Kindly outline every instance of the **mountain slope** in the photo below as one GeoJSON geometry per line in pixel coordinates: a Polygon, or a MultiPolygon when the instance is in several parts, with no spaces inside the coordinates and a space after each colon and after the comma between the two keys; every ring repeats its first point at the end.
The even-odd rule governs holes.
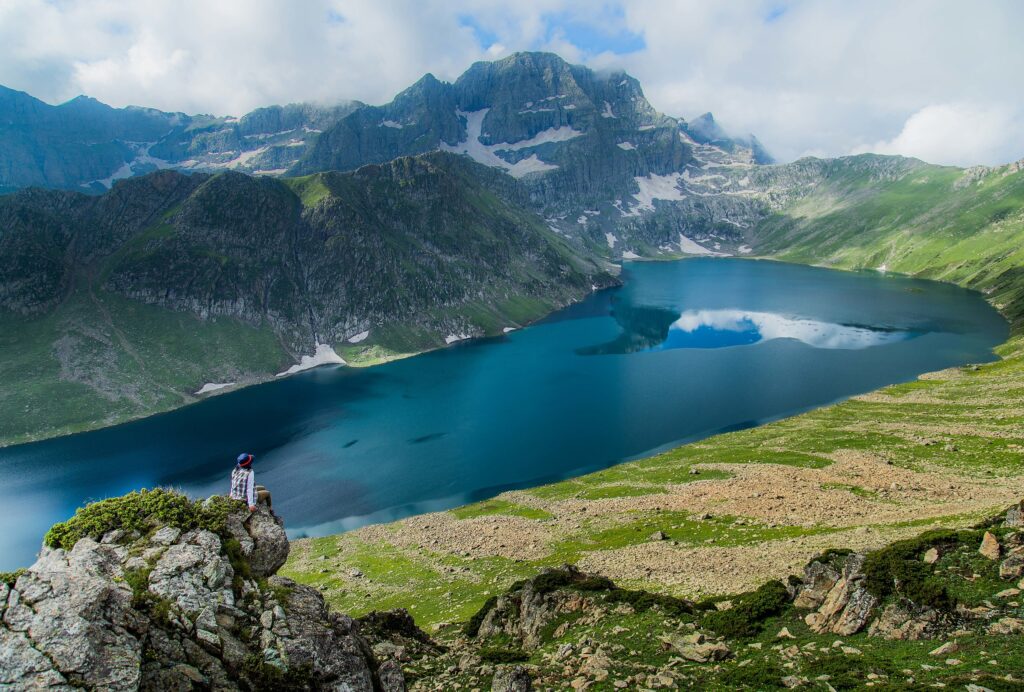
{"type": "Polygon", "coordinates": [[[7,383],[0,394],[0,440],[8,442],[107,424],[189,403],[204,383],[249,383],[267,379],[323,344],[339,349],[349,360],[373,360],[441,346],[451,337],[501,333],[503,327],[523,324],[615,280],[593,260],[577,253],[514,201],[526,194],[512,180],[460,157],[437,153],[346,173],[328,173],[286,182],[234,173],[188,176],[169,171],[120,182],[102,197],[57,191],[26,190],[0,199],[0,374],[7,383]]]}
{"type": "Polygon", "coordinates": [[[1024,161],[993,168],[978,167],[966,170],[929,165],[916,160],[868,155],[830,161],[808,160],[781,167],[780,171],[812,170],[813,183],[761,223],[750,235],[758,251],[781,259],[848,268],[878,269],[955,282],[984,292],[1008,316],[1018,332],[1024,319],[1024,161]]]}
{"type": "Polygon", "coordinates": [[[164,168],[195,170],[215,170],[223,168],[280,173],[294,163],[317,133],[362,104],[351,102],[332,107],[296,104],[258,109],[240,119],[164,112],[140,107],[113,108],[83,95],[54,107],[27,94],[0,86],[0,193],[31,186],[103,192],[116,180],[164,168]]]}

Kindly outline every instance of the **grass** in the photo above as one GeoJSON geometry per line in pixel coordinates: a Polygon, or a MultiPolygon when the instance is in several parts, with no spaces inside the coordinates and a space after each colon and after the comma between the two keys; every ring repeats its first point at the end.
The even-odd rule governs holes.
{"type": "Polygon", "coordinates": [[[0,393],[0,445],[14,444],[111,425],[197,401],[192,394],[206,382],[251,381],[272,377],[289,359],[270,331],[257,329],[224,317],[203,321],[188,315],[137,303],[103,291],[93,294],[83,287],[49,316],[31,320],[9,315],[0,316],[0,379],[7,383],[0,393]],[[243,370],[233,363],[246,363],[243,370]]]}
{"type": "Polygon", "coordinates": [[[551,519],[553,515],[544,510],[517,504],[501,499],[496,498],[478,503],[461,507],[450,511],[452,515],[460,519],[469,519],[478,517],[498,515],[509,516],[517,516],[529,519],[541,521],[551,519]]]}

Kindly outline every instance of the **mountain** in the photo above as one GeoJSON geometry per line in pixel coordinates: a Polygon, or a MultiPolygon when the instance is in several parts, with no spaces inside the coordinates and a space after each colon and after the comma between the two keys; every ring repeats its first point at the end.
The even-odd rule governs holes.
{"type": "Polygon", "coordinates": [[[194,116],[135,107],[113,108],[83,95],[54,107],[27,94],[0,86],[0,192],[33,186],[103,192],[116,180],[165,168],[189,170],[211,170],[231,168],[253,172],[281,173],[296,162],[315,135],[361,104],[348,103],[332,107],[297,104],[259,109],[240,118],[194,116]]]}
{"type": "Polygon", "coordinates": [[[575,251],[521,205],[527,194],[516,181],[461,157],[439,152],[357,170],[284,180],[226,172],[214,175],[163,171],[119,182],[104,196],[33,189],[0,198],[0,376],[6,384],[0,393],[0,439],[11,440],[134,417],[189,402],[204,383],[246,383],[269,379],[305,355],[341,352],[348,360],[372,360],[434,348],[459,338],[500,333],[505,326],[518,326],[615,281],[601,261],[575,251]],[[46,411],[45,422],[31,412],[46,411]]]}

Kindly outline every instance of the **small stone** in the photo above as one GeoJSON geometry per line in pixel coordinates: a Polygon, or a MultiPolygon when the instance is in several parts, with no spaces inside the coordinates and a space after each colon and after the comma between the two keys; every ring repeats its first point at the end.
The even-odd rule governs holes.
{"type": "Polygon", "coordinates": [[[929,655],[937,657],[944,656],[951,653],[954,653],[960,649],[955,642],[950,641],[945,643],[933,650],[929,652],[929,655]]]}
{"type": "Polygon", "coordinates": [[[175,527],[165,526],[154,533],[150,540],[150,542],[165,546],[173,544],[178,539],[181,534],[181,530],[175,527]]]}
{"type": "Polygon", "coordinates": [[[1020,589],[1016,588],[1009,588],[995,594],[994,598],[1004,599],[1013,598],[1021,593],[1020,589]]]}
{"type": "Polygon", "coordinates": [[[363,573],[358,569],[354,568],[349,571],[349,575],[354,578],[359,578],[363,577],[363,573]]]}
{"type": "Polygon", "coordinates": [[[923,561],[927,564],[935,564],[939,558],[939,554],[937,549],[933,547],[928,550],[923,557],[923,561]]]}
{"type": "Polygon", "coordinates": [[[995,536],[991,532],[986,531],[983,537],[981,545],[978,552],[984,557],[991,560],[995,560],[999,558],[1001,550],[999,543],[995,536]]]}
{"type": "Polygon", "coordinates": [[[779,639],[795,639],[795,636],[791,634],[787,627],[784,627],[777,633],[776,638],[779,639]]]}
{"type": "Polygon", "coordinates": [[[664,532],[659,530],[653,533],[650,537],[650,541],[662,541],[667,540],[668,536],[664,532]]]}
{"type": "Polygon", "coordinates": [[[856,647],[848,646],[840,646],[841,650],[844,654],[851,655],[862,655],[862,651],[856,647]]]}

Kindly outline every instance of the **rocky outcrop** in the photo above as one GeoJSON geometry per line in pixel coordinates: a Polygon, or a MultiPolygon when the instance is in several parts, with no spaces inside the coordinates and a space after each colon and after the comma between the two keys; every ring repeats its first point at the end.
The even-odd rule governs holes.
{"type": "Polygon", "coordinates": [[[594,604],[584,593],[568,588],[576,584],[586,584],[591,577],[568,565],[560,568],[545,570],[537,578],[529,580],[497,598],[492,607],[487,611],[479,625],[476,637],[484,639],[506,636],[520,641],[526,649],[536,648],[541,642],[541,633],[544,627],[560,615],[589,611],[592,615],[596,614],[594,604]]]}
{"type": "Polygon", "coordinates": [[[19,576],[13,586],[0,585],[0,687],[17,690],[38,688],[123,690],[254,689],[332,689],[353,691],[383,689],[402,689],[401,669],[378,670],[377,660],[353,619],[329,611],[319,591],[275,575],[287,556],[288,544],[282,522],[261,505],[251,516],[242,505],[228,512],[222,534],[202,527],[185,530],[172,526],[153,526],[149,532],[110,530],[98,541],[91,537],[79,538],[70,549],[44,547],[36,563],[19,576]]]}
{"type": "Polygon", "coordinates": [[[863,586],[864,576],[862,571],[865,555],[852,554],[841,558],[839,568],[815,562],[808,567],[808,587],[798,593],[796,601],[803,607],[817,607],[814,611],[806,616],[805,621],[812,630],[818,633],[828,632],[848,636],[862,630],[878,600],[863,586]]]}

